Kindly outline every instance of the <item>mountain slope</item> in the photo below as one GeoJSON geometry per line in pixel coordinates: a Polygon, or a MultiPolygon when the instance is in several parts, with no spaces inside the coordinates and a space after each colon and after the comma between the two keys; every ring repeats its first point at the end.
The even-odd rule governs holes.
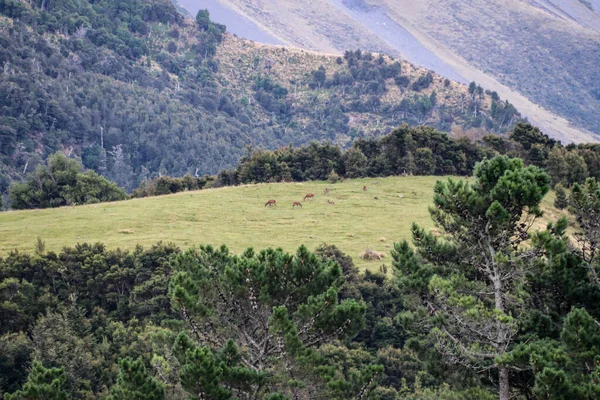
{"type": "Polygon", "coordinates": [[[554,137],[567,141],[597,141],[600,132],[600,85],[598,60],[600,15],[594,11],[597,1],[587,3],[576,0],[539,0],[528,2],[517,0],[490,2],[482,0],[418,0],[407,2],[384,0],[329,0],[316,2],[305,0],[292,1],[286,0],[217,0],[290,45],[327,52],[342,52],[350,47],[395,54],[458,81],[476,81],[488,89],[496,91],[513,103],[535,124],[554,137]]]}
{"type": "Polygon", "coordinates": [[[80,158],[85,166],[106,176],[128,189],[136,187],[142,179],[154,176],[213,173],[236,164],[248,145],[270,148],[327,140],[346,145],[356,138],[385,134],[402,123],[430,125],[442,130],[477,136],[489,132],[505,133],[519,118],[518,111],[494,93],[452,82],[425,70],[383,55],[355,52],[342,57],[274,46],[261,45],[223,33],[224,28],[205,17],[195,21],[183,18],[169,0],[118,0],[51,2],[42,7],[16,0],[0,3],[0,64],[4,66],[0,78],[0,191],[5,191],[9,182],[30,171],[56,150],[80,158]]]}
{"type": "Polygon", "coordinates": [[[242,15],[231,9],[225,5],[215,1],[180,0],[176,3],[185,8],[194,17],[200,9],[208,9],[212,19],[226,25],[229,32],[244,38],[266,44],[283,44],[283,42],[242,15]]]}

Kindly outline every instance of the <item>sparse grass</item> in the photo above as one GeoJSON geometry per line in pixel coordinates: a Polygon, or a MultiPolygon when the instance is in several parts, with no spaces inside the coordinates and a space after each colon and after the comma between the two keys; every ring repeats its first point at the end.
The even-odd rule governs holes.
{"type": "MultiPolygon", "coordinates": [[[[174,243],[183,248],[201,244],[226,245],[234,252],[240,252],[247,248],[281,247],[288,251],[294,251],[303,243],[312,250],[324,242],[334,244],[352,257],[357,265],[377,270],[382,263],[390,264],[389,252],[395,242],[410,238],[411,222],[417,222],[428,229],[432,228],[427,206],[432,202],[433,184],[441,177],[393,177],[387,178],[349,180],[333,185],[323,182],[250,185],[181,193],[173,195],[76,207],[0,213],[0,254],[5,255],[12,250],[33,252],[39,239],[45,241],[45,251],[56,251],[64,247],[86,242],[101,242],[111,248],[133,249],[137,244],[149,246],[161,241],[174,243]],[[366,249],[384,253],[387,257],[380,261],[363,260],[358,256],[366,249]],[[292,201],[300,201],[308,191],[316,194],[315,199],[302,202],[304,208],[292,208],[292,201]],[[268,199],[277,199],[277,206],[272,208],[263,206],[268,199]],[[322,195],[325,187],[330,187],[330,195],[322,195]],[[363,193],[362,186],[367,185],[368,191],[363,193]],[[336,203],[329,205],[327,199],[336,203]]],[[[544,202],[548,220],[555,220],[562,213],[550,207],[553,199],[551,194],[544,202]]],[[[543,226],[546,221],[541,221],[537,226],[543,226]]]]}

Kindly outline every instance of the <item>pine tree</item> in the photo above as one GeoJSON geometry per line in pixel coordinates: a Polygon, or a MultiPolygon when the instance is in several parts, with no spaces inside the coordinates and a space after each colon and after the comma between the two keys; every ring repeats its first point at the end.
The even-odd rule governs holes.
{"type": "Polygon", "coordinates": [[[332,261],[323,261],[302,246],[294,256],[279,250],[268,249],[259,253],[249,249],[240,256],[231,255],[225,246],[218,249],[207,246],[181,253],[174,261],[175,274],[171,281],[169,291],[174,309],[178,311],[189,328],[194,344],[180,336],[179,343],[186,349],[178,353],[186,355],[181,362],[191,366],[186,370],[186,386],[191,389],[195,382],[203,387],[214,387],[218,381],[227,379],[227,372],[220,372],[210,350],[196,345],[210,345],[211,350],[228,349],[228,354],[234,354],[233,345],[244,349],[243,364],[246,384],[240,386],[244,392],[252,392],[260,389],[260,377],[250,373],[263,374],[268,371],[270,379],[290,379],[295,369],[295,359],[306,350],[339,338],[355,335],[364,325],[365,305],[352,299],[339,300],[338,293],[344,280],[340,266],[332,261]],[[198,381],[210,372],[211,384],[198,381]],[[197,369],[199,364],[208,369],[202,373],[197,369]]]}
{"type": "Polygon", "coordinates": [[[564,209],[568,207],[568,197],[566,191],[563,187],[563,186],[559,184],[555,188],[555,195],[554,206],[558,209],[564,209]]]}
{"type": "Polygon", "coordinates": [[[120,370],[116,385],[112,387],[108,399],[111,400],[159,400],[164,399],[164,389],[161,383],[154,378],[148,375],[146,369],[142,360],[134,360],[127,358],[119,361],[120,370]]]}
{"type": "Polygon", "coordinates": [[[583,185],[574,184],[571,195],[571,209],[581,229],[576,235],[579,246],[579,254],[589,269],[590,276],[593,284],[600,288],[600,184],[593,178],[588,178],[583,185]]]}
{"type": "Polygon", "coordinates": [[[516,333],[523,293],[520,289],[523,284],[525,267],[539,256],[537,249],[520,245],[529,238],[528,229],[532,220],[542,215],[538,206],[550,187],[550,177],[537,167],[524,167],[522,160],[499,156],[478,164],[475,170],[475,182],[471,184],[450,179],[446,182],[438,182],[435,187],[434,206],[430,210],[431,218],[444,237],[439,237],[413,225],[413,241],[423,261],[419,261],[406,243],[396,245],[393,254],[400,284],[420,294],[423,307],[431,317],[430,323],[435,325],[429,336],[449,361],[481,371],[495,370],[498,374],[500,400],[509,400],[511,393],[508,367],[506,360],[516,333]]]}
{"type": "Polygon", "coordinates": [[[5,394],[5,400],[63,400],[67,399],[67,393],[61,389],[66,379],[63,368],[55,368],[45,369],[41,363],[34,361],[32,369],[25,384],[22,389],[12,394],[5,394]]]}
{"type": "Polygon", "coordinates": [[[367,158],[360,149],[356,148],[351,148],[344,154],[343,159],[346,172],[345,176],[350,179],[355,178],[366,176],[367,158]]]}

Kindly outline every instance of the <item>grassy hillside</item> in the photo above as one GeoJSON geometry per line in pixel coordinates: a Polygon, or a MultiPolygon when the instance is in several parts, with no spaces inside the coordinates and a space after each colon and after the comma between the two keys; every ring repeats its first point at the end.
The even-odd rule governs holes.
{"type": "MultiPolygon", "coordinates": [[[[5,254],[14,249],[33,252],[37,236],[45,240],[47,250],[56,250],[82,242],[101,242],[112,248],[132,249],[138,244],[149,246],[159,241],[172,242],[182,247],[201,244],[226,245],[238,253],[246,248],[282,247],[291,252],[303,243],[312,249],[325,242],[337,245],[344,252],[350,255],[359,266],[377,268],[382,262],[360,260],[358,255],[367,248],[386,253],[387,257],[394,242],[410,238],[410,226],[414,221],[428,228],[432,227],[427,208],[432,201],[433,185],[440,177],[394,177],[389,178],[349,180],[334,185],[324,182],[269,184],[214,189],[112,203],[54,209],[0,213],[0,254],[5,254]],[[263,206],[268,199],[277,199],[277,206],[272,208],[263,206]],[[315,193],[315,200],[302,201],[304,195],[309,192],[315,193]],[[303,208],[292,208],[293,200],[302,202],[303,208]],[[322,194],[325,187],[332,189],[328,195],[322,194]],[[328,204],[327,199],[336,204],[328,204]]],[[[550,206],[551,195],[543,202],[547,213],[545,220],[555,220],[559,213],[550,206]]]]}

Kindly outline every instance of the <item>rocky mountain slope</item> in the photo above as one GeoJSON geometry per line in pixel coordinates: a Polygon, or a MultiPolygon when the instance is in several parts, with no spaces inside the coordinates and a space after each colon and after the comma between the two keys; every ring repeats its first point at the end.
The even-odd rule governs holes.
{"type": "Polygon", "coordinates": [[[194,3],[196,7],[220,5],[251,22],[262,31],[288,45],[325,52],[340,53],[349,48],[360,48],[399,56],[454,80],[465,83],[474,81],[506,98],[534,123],[553,136],[564,141],[598,141],[600,131],[600,68],[597,64],[600,48],[600,20],[598,0],[504,0],[493,2],[482,0],[427,0],[403,1],[381,0],[324,0],[320,1],[298,0],[217,0],[209,2],[187,0],[186,4],[194,3]]]}

